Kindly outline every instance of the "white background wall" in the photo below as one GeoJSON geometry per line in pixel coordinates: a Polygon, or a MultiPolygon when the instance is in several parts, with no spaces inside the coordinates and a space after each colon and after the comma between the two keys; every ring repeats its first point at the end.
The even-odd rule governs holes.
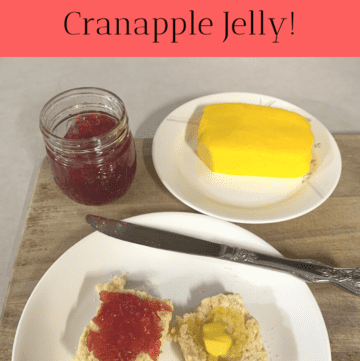
{"type": "Polygon", "coordinates": [[[45,152],[38,124],[40,110],[49,99],[58,93],[71,88],[85,86],[101,87],[114,92],[123,100],[127,109],[133,134],[138,138],[152,137],[158,126],[167,114],[183,103],[198,97],[219,92],[248,92],[264,94],[283,99],[304,109],[321,121],[333,133],[360,133],[360,58],[103,58],[0,58],[0,65],[0,236],[0,311],[2,309],[20,238],[35,177],[45,152]]]}

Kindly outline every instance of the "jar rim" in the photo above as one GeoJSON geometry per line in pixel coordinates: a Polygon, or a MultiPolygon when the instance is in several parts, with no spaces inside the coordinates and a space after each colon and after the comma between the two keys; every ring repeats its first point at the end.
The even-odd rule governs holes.
{"type": "Polygon", "coordinates": [[[44,136],[46,136],[54,140],[64,142],[69,145],[73,144],[84,144],[87,142],[92,142],[95,140],[100,140],[107,137],[118,128],[119,124],[120,126],[125,117],[127,118],[125,106],[122,100],[114,93],[108,90],[102,88],[96,87],[79,87],[77,88],[72,88],[59,93],[46,102],[40,112],[40,129],[44,136]],[[80,139],[73,139],[61,137],[54,134],[50,130],[43,122],[46,111],[56,102],[60,101],[65,98],[68,97],[80,95],[92,94],[97,95],[108,95],[114,98],[115,101],[119,103],[123,110],[121,117],[118,124],[116,124],[113,128],[101,135],[90,138],[80,139]]]}

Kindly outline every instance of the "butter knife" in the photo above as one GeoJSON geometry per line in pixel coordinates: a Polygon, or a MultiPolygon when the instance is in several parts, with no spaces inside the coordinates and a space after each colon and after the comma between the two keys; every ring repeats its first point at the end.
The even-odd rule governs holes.
{"type": "Polygon", "coordinates": [[[360,268],[356,267],[342,268],[336,267],[332,267],[318,261],[310,259],[290,259],[272,256],[237,247],[220,244],[199,239],[154,228],[146,227],[122,221],[114,220],[92,215],[87,215],[86,220],[93,228],[109,236],[125,241],[145,246],[167,250],[202,256],[206,256],[224,260],[264,267],[286,272],[298,277],[310,283],[328,283],[337,286],[350,293],[355,295],[360,296],[360,268]]]}

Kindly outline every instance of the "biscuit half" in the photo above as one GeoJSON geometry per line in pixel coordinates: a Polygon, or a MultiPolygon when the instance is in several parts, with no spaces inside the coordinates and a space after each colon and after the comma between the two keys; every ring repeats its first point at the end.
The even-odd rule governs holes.
{"type": "Polygon", "coordinates": [[[183,317],[177,317],[175,326],[170,329],[169,339],[179,343],[183,354],[186,361],[213,361],[215,357],[207,353],[203,338],[202,328],[205,323],[219,322],[225,325],[227,334],[231,336],[232,340],[232,345],[227,355],[218,357],[218,360],[227,361],[267,361],[267,354],[265,350],[260,332],[260,327],[256,319],[253,318],[244,306],[242,297],[237,294],[219,295],[204,299],[199,307],[192,313],[185,314],[183,317]]]}
{"type": "MultiPolygon", "coordinates": [[[[171,300],[165,300],[150,296],[147,292],[139,290],[124,289],[126,282],[126,274],[124,275],[115,277],[107,283],[97,285],[96,288],[102,298],[102,291],[113,293],[131,294],[142,300],[149,301],[149,304],[154,301],[164,309],[156,312],[158,317],[155,317],[158,323],[158,329],[159,331],[156,343],[160,348],[160,353],[162,344],[169,330],[169,324],[172,317],[173,305],[171,300]]],[[[97,354],[96,350],[89,350],[88,343],[89,334],[92,332],[98,333],[100,330],[94,321],[101,311],[103,305],[103,301],[97,310],[96,315],[84,329],[80,338],[76,354],[72,361],[102,361],[100,356],[100,359],[95,356],[97,354]]],[[[139,361],[156,361],[158,355],[151,351],[151,355],[146,352],[140,352],[131,356],[130,355],[132,351],[130,348],[126,351],[129,352],[128,360],[139,361]]],[[[142,332],[141,337],[140,338],[138,333],[139,340],[147,337],[147,331],[137,330],[137,332],[142,332]]],[[[127,342],[121,346],[121,352],[123,355],[124,348],[129,347],[127,342]]],[[[136,340],[134,339],[134,344],[136,344],[136,340]]],[[[137,300],[143,304],[144,302],[137,300]]],[[[125,330],[124,333],[129,332],[125,330]]]]}

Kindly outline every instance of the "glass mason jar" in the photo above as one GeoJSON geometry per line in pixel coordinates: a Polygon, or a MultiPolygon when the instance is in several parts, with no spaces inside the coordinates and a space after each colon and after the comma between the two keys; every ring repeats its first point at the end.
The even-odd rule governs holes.
{"type": "Polygon", "coordinates": [[[97,88],[78,88],[63,92],[54,97],[45,104],[40,115],[40,129],[44,137],[47,156],[55,182],[67,196],[79,203],[90,205],[98,205],[110,202],[123,196],[129,188],[134,178],[136,167],[136,157],[134,141],[129,126],[128,119],[124,104],[119,97],[108,91],[97,88]]]}

